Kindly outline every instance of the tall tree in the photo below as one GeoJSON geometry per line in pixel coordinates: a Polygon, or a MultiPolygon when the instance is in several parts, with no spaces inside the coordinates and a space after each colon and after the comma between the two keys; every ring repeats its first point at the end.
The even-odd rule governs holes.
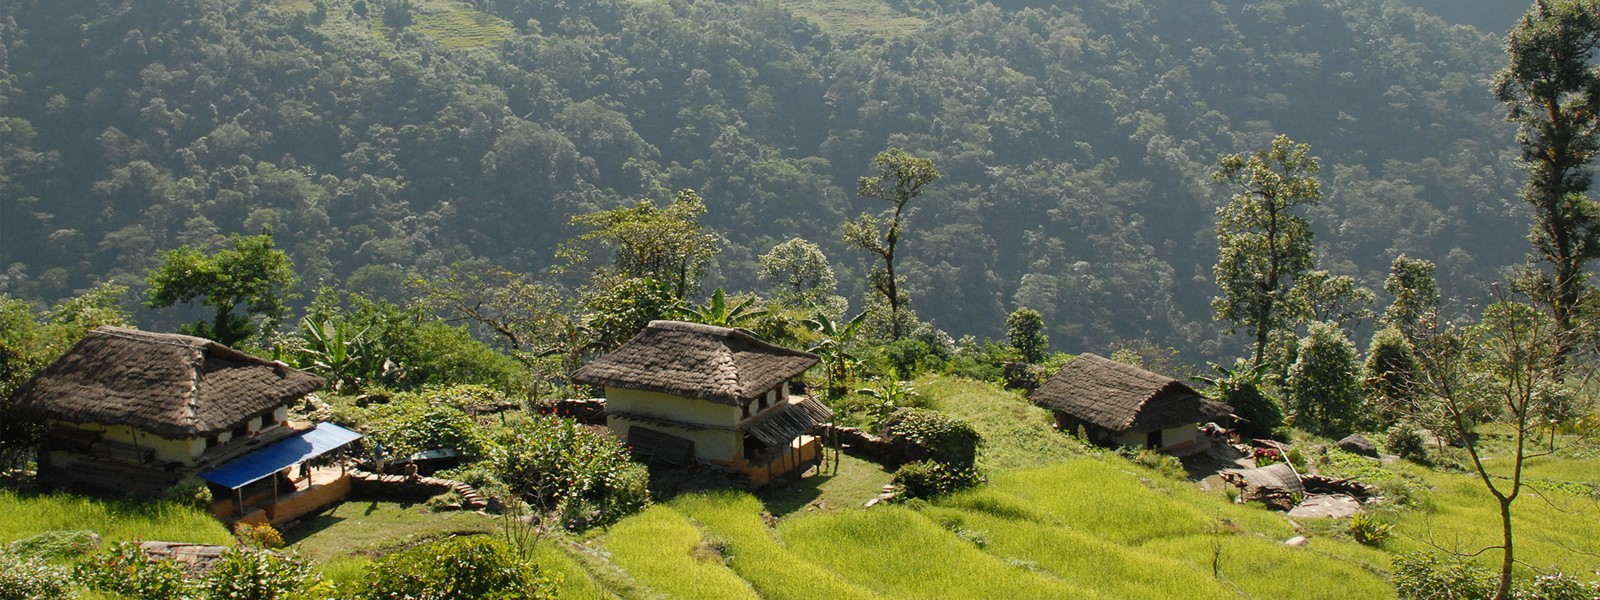
{"type": "Polygon", "coordinates": [[[1371,290],[1356,283],[1354,278],[1346,275],[1333,275],[1323,270],[1312,270],[1299,275],[1289,295],[1295,311],[1302,319],[1332,322],[1349,332],[1374,315],[1372,307],[1376,296],[1371,290]]]}
{"type": "Polygon", "coordinates": [[[257,326],[251,323],[251,314],[265,318],[260,328],[273,331],[287,313],[286,301],[289,291],[298,281],[286,252],[275,248],[270,232],[253,236],[234,235],[230,239],[230,247],[208,255],[200,249],[186,245],[160,253],[163,264],[147,273],[147,305],[153,308],[162,308],[197,300],[215,310],[211,323],[199,322],[181,327],[180,331],[211,339],[228,346],[237,346],[256,336],[257,326]],[[234,312],[242,306],[242,314],[234,312]]]}
{"type": "Polygon", "coordinates": [[[1297,426],[1325,435],[1343,435],[1350,432],[1358,419],[1361,402],[1360,367],[1357,361],[1355,347],[1336,324],[1325,322],[1312,322],[1307,336],[1300,341],[1296,362],[1291,367],[1286,385],[1297,426]]]}
{"type": "Polygon", "coordinates": [[[892,333],[895,340],[902,339],[906,332],[900,317],[901,306],[909,301],[899,289],[899,282],[895,270],[895,259],[900,239],[903,235],[906,205],[914,198],[921,194],[924,187],[941,176],[931,159],[915,157],[898,148],[889,148],[873,158],[878,175],[859,178],[858,195],[890,202],[893,206],[887,219],[864,212],[856,221],[845,222],[842,235],[845,244],[877,254],[884,262],[882,269],[875,269],[869,278],[873,289],[883,296],[891,309],[892,333]]]}
{"type": "Polygon", "coordinates": [[[1007,337],[1010,344],[1019,354],[1024,362],[1036,364],[1043,361],[1049,350],[1049,341],[1042,316],[1039,312],[1023,306],[1009,315],[1006,322],[1007,328],[1007,337]]]}
{"type": "Polygon", "coordinates": [[[818,245],[797,236],[775,246],[759,259],[761,280],[774,287],[779,302],[792,306],[820,305],[836,289],[837,281],[827,258],[818,245]]]}
{"type": "Polygon", "coordinates": [[[587,229],[558,250],[558,255],[568,261],[567,268],[586,264],[591,258],[596,245],[612,251],[612,264],[597,270],[597,280],[609,279],[646,278],[669,285],[675,298],[681,300],[696,289],[713,256],[719,249],[719,237],[699,222],[706,211],[705,203],[695,191],[680,190],[669,205],[659,208],[649,199],[639,200],[635,205],[574,216],[571,224],[587,229]]]}
{"type": "Polygon", "coordinates": [[[1401,255],[1393,261],[1390,275],[1384,280],[1384,289],[1395,299],[1380,318],[1380,325],[1397,329],[1415,347],[1421,335],[1439,309],[1440,298],[1435,277],[1435,264],[1424,259],[1414,259],[1401,255]]]}
{"type": "Polygon", "coordinates": [[[1586,263],[1600,254],[1600,208],[1587,194],[1593,180],[1588,168],[1600,148],[1600,71],[1592,62],[1600,43],[1600,3],[1595,0],[1537,0],[1507,36],[1508,64],[1493,77],[1492,91],[1508,107],[1507,119],[1520,125],[1517,137],[1528,178],[1520,195],[1533,209],[1533,223],[1528,237],[1534,249],[1522,281],[1535,301],[1548,306],[1557,322],[1568,331],[1577,330],[1579,305],[1588,290],[1586,263]]]}
{"type": "Polygon", "coordinates": [[[569,327],[570,305],[559,291],[527,276],[501,267],[468,263],[457,263],[441,269],[431,278],[411,277],[406,284],[417,292],[416,302],[420,306],[439,313],[451,321],[466,320],[487,328],[500,338],[519,360],[530,361],[537,355],[549,352],[569,327]]]}
{"type": "Polygon", "coordinates": [[[1212,299],[1217,319],[1229,322],[1230,333],[1243,326],[1254,333],[1253,364],[1261,365],[1272,332],[1294,323],[1294,312],[1285,302],[1297,277],[1311,269],[1314,263],[1312,233],[1306,220],[1294,212],[1298,207],[1317,204],[1321,198],[1320,184],[1314,176],[1319,169],[1319,161],[1310,155],[1310,145],[1297,144],[1282,134],[1274,139],[1270,148],[1251,155],[1232,154],[1219,157],[1215,180],[1235,187],[1237,191],[1216,213],[1219,258],[1213,272],[1223,295],[1212,299]]]}

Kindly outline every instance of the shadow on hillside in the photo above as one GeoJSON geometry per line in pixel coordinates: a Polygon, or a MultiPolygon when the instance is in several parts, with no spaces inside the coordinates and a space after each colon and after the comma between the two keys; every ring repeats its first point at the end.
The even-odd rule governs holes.
{"type": "Polygon", "coordinates": [[[859,507],[882,491],[883,486],[892,478],[892,470],[878,463],[846,453],[839,468],[821,474],[816,467],[810,468],[799,479],[793,479],[756,491],[755,495],[763,502],[768,512],[776,517],[782,517],[811,508],[822,510],[859,507]]]}
{"type": "MultiPolygon", "coordinates": [[[[362,502],[340,502],[311,515],[306,516],[288,525],[280,531],[286,546],[292,546],[345,520],[344,516],[338,516],[337,512],[354,513],[362,509],[362,502]]],[[[372,511],[372,507],[366,507],[368,514],[372,511]]]]}

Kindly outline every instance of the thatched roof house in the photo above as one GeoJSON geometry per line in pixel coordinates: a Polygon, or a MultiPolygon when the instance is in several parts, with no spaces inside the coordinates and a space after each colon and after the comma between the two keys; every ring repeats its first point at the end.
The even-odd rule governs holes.
{"type": "MultiPolygon", "coordinates": [[[[157,494],[187,478],[252,462],[262,450],[279,442],[305,445],[308,425],[289,427],[288,410],[292,403],[322,386],[323,379],[277,362],[261,359],[202,338],[101,326],[20,388],[14,406],[45,421],[47,429],[39,451],[39,479],[46,485],[113,492],[157,494]]],[[[272,464],[256,468],[267,475],[292,464],[272,464]]],[[[333,450],[320,447],[314,456],[333,450]]],[[[294,465],[310,458],[297,456],[294,465]]]]}
{"type": "Polygon", "coordinates": [[[809,397],[790,395],[790,382],[819,361],[816,355],[771,344],[734,329],[694,323],[658,320],[618,349],[574,372],[574,381],[605,387],[607,426],[646,458],[671,458],[670,462],[698,459],[732,466],[749,472],[757,486],[774,474],[774,464],[782,465],[777,474],[793,468],[815,456],[815,445],[805,433],[833,416],[827,407],[809,397]]]}
{"type": "Polygon", "coordinates": [[[1196,424],[1223,418],[1232,412],[1231,407],[1208,399],[1176,379],[1087,353],[1071,360],[1029,396],[1034,403],[1055,412],[1059,425],[1065,430],[1076,431],[1082,426],[1093,442],[1108,445],[1139,446],[1172,451],[1191,445],[1196,441],[1196,424]]]}
{"type": "Polygon", "coordinates": [[[15,406],[36,415],[65,422],[122,425],[171,439],[211,436],[234,429],[249,418],[271,411],[322,387],[323,379],[272,361],[261,359],[202,338],[175,334],[154,333],[114,327],[102,327],[95,330],[19,390],[15,406]]]}
{"type": "Polygon", "coordinates": [[[779,385],[803,373],[820,360],[816,355],[771,344],[734,329],[687,322],[657,320],[628,342],[599,360],[583,366],[574,375],[574,380],[588,384],[651,391],[731,405],[737,405],[765,394],[779,385]]]}

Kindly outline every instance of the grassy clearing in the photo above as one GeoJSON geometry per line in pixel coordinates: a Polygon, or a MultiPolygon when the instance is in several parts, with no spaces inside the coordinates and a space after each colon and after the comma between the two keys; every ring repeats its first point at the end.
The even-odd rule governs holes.
{"type": "Polygon", "coordinates": [[[7,542],[56,530],[91,530],[100,534],[106,542],[152,540],[232,545],[233,537],[222,524],[206,512],[176,503],[105,500],[62,494],[38,494],[0,489],[0,542],[7,542]]]}
{"type": "Polygon", "coordinates": [[[786,487],[766,489],[758,493],[768,512],[780,517],[803,511],[832,510],[862,507],[870,499],[882,493],[883,486],[888,485],[893,473],[879,464],[842,453],[837,471],[826,474],[811,474],[786,487]]]}
{"type": "Polygon", "coordinates": [[[584,570],[583,566],[571,555],[563,550],[564,541],[555,539],[542,540],[534,547],[532,560],[539,565],[542,573],[557,580],[556,594],[558,598],[573,600],[608,600],[618,597],[608,592],[584,570]]]}
{"type": "Polygon", "coordinates": [[[726,566],[720,540],[703,538],[701,531],[683,515],[664,505],[658,505],[614,525],[604,539],[604,547],[611,555],[612,561],[635,579],[657,593],[670,598],[721,599],[756,599],[760,597],[751,586],[726,566]]]}
{"type": "Polygon", "coordinates": [[[911,33],[927,24],[924,20],[898,12],[881,0],[783,0],[779,2],[794,14],[811,21],[831,33],[845,33],[865,31],[886,35],[902,35],[911,33]]]}
{"type": "Polygon", "coordinates": [[[1125,547],[1069,528],[1053,526],[1026,519],[1005,518],[981,512],[966,511],[943,507],[933,507],[923,511],[948,528],[958,528],[970,535],[980,535],[986,540],[984,550],[1013,564],[1022,564],[1082,587],[1097,590],[1110,597],[1134,599],[1143,598],[1157,599],[1191,597],[1221,598],[1233,595],[1231,591],[1198,569],[1174,559],[1152,555],[1139,549],[1125,547]]]}
{"type": "Polygon", "coordinates": [[[1152,487],[1100,460],[1077,460],[1045,468],[1002,473],[993,478],[994,486],[1002,493],[1010,494],[1052,517],[1058,522],[1103,538],[1125,544],[1137,544],[1151,539],[1195,534],[1205,532],[1214,522],[1209,515],[1193,506],[1174,498],[1163,488],[1152,487]]]}
{"type": "Polygon", "coordinates": [[[514,30],[508,22],[488,14],[462,6],[441,2],[432,2],[416,13],[412,29],[436,41],[444,47],[455,49],[494,47],[509,36],[514,30]]]}
{"type": "Polygon", "coordinates": [[[843,600],[875,598],[874,594],[865,588],[848,582],[836,573],[802,559],[792,551],[780,545],[760,517],[762,506],[759,500],[745,493],[728,491],[684,496],[673,502],[673,507],[698,523],[713,536],[725,542],[731,556],[729,566],[764,598],[775,600],[825,598],[843,600]]]}
{"type": "Polygon", "coordinates": [[[336,561],[352,563],[351,558],[372,557],[434,539],[455,534],[492,534],[500,531],[500,523],[494,518],[467,511],[431,512],[421,505],[390,502],[351,501],[342,503],[283,532],[286,542],[303,556],[321,563],[336,561]]]}
{"type": "Polygon", "coordinates": [[[794,552],[879,593],[890,596],[928,598],[1101,598],[1098,593],[1029,570],[984,552],[973,543],[956,536],[922,514],[898,505],[864,511],[850,511],[797,517],[783,522],[778,529],[780,537],[794,552]]]}
{"type": "MultiPolygon", "coordinates": [[[[1541,492],[1525,488],[1523,494],[1513,505],[1513,517],[1519,561],[1544,569],[1554,567],[1568,573],[1595,573],[1600,567],[1600,505],[1594,497],[1555,491],[1541,492]]],[[[1469,552],[1497,544],[1500,536],[1498,505],[1475,475],[1423,471],[1422,478],[1430,488],[1428,494],[1431,510],[1392,511],[1384,516],[1396,524],[1398,535],[1391,538],[1390,545],[1399,551],[1430,550],[1435,546],[1469,552]]],[[[1497,563],[1499,554],[1490,552],[1479,558],[1486,564],[1497,563]]]]}
{"type": "MultiPolygon", "coordinates": [[[[1236,587],[1250,598],[1294,598],[1340,600],[1352,598],[1391,598],[1395,593],[1384,576],[1369,569],[1367,565],[1340,560],[1305,548],[1290,547],[1273,540],[1244,535],[1198,535],[1164,539],[1143,546],[1149,553],[1185,561],[1209,576],[1214,555],[1223,581],[1236,587]]],[[[1334,543],[1318,539],[1313,544],[1334,543]]],[[[1377,566],[1386,570],[1388,565],[1377,566]]]]}
{"type": "Polygon", "coordinates": [[[1088,453],[1082,444],[1054,430],[1052,426],[1053,418],[1049,411],[1034,405],[1017,392],[999,390],[989,383],[940,375],[928,375],[917,382],[918,390],[930,400],[934,408],[967,421],[983,436],[984,444],[979,450],[978,466],[986,471],[1032,467],[1061,462],[1088,453]]]}

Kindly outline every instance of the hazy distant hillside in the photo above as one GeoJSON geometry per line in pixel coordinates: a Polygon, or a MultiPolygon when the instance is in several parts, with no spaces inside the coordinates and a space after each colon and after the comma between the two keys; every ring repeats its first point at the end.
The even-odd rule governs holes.
{"type": "Polygon", "coordinates": [[[945,175],[913,208],[905,265],[918,314],[954,334],[999,335],[1005,313],[1023,304],[1044,312],[1057,347],[1085,351],[1135,337],[1219,356],[1237,349],[1211,322],[1212,211],[1227,195],[1208,179],[1217,154],[1261,148],[1277,132],[1311,144],[1323,160],[1327,201],[1314,215],[1323,266],[1377,287],[1395,254],[1435,259],[1451,290],[1521,258],[1525,226],[1513,198],[1520,174],[1508,165],[1514,139],[1483,83],[1503,60],[1496,34],[1475,35],[1383,0],[1028,2],[891,1],[893,38],[867,27],[826,29],[768,1],[620,2],[616,0],[314,0],[310,2],[191,0],[10,0],[0,10],[0,290],[46,302],[109,277],[137,285],[159,249],[271,227],[309,287],[321,282],[392,296],[401,274],[472,258],[543,273],[573,214],[693,187],[707,199],[710,223],[727,238],[709,286],[758,291],[754,259],[791,235],[822,243],[858,308],[866,259],[837,240],[843,219],[882,207],[853,196],[873,154],[891,145],[933,158],[945,175]]]}
{"type": "Polygon", "coordinates": [[[1414,6],[1454,24],[1472,25],[1485,32],[1502,35],[1511,28],[1512,24],[1532,5],[1532,1],[1526,2],[1519,0],[1404,0],[1409,5],[1414,6]]]}

